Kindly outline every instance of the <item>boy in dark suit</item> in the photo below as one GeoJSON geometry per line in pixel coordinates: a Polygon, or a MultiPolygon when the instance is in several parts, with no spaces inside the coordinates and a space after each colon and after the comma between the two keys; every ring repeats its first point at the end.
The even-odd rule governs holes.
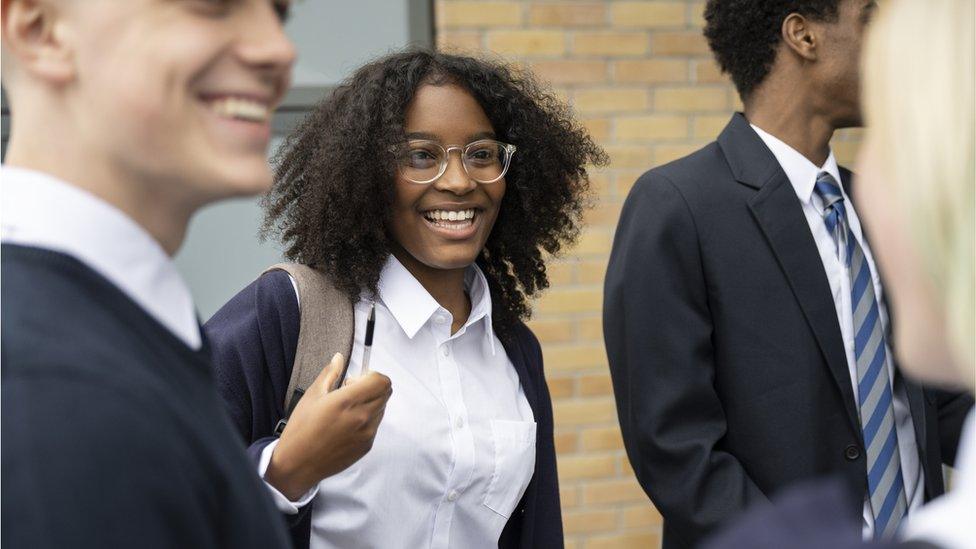
{"type": "Polygon", "coordinates": [[[972,398],[930,391],[904,380],[894,362],[889,338],[890,326],[880,278],[849,193],[850,172],[838,166],[828,145],[835,129],[860,125],[857,64],[862,34],[876,6],[872,0],[710,0],[705,7],[705,34],[721,68],[733,78],[746,110],[735,115],[715,142],[687,157],[643,174],[627,199],[615,239],[605,286],[604,331],[625,445],[639,481],[665,518],[664,547],[689,547],[748,506],[763,501],[787,485],[827,473],[837,473],[861,500],[844,512],[860,520],[863,537],[891,536],[905,515],[944,490],[940,465],[953,461],[962,423],[972,398]]]}

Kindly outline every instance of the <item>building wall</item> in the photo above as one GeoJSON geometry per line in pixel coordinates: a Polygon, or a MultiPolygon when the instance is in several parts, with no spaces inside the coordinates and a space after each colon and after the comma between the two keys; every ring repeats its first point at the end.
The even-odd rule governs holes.
{"type": "MultiPolygon", "coordinates": [[[[714,139],[740,104],[734,89],[713,63],[701,32],[703,0],[589,1],[578,0],[510,1],[434,0],[435,42],[443,50],[494,54],[529,67],[573,107],[584,124],[612,158],[608,168],[590,173],[598,202],[586,217],[587,226],[577,247],[550,265],[551,289],[537,302],[531,326],[542,342],[548,381],[554,400],[559,474],[567,548],[598,549],[660,546],[661,518],[637,483],[624,452],[615,409],[601,329],[602,284],[613,235],[623,201],[634,181],[645,170],[688,154],[714,139]]],[[[856,131],[836,135],[833,147],[841,163],[850,166],[858,144],[856,131]]]]}

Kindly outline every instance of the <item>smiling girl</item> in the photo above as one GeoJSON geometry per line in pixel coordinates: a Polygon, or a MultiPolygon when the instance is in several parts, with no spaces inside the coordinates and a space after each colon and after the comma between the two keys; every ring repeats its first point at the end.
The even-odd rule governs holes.
{"type": "MultiPolygon", "coordinates": [[[[270,271],[240,293],[208,323],[224,397],[280,507],[291,519],[296,545],[316,547],[561,547],[563,543],[554,449],[552,412],[538,341],[523,322],[530,313],[528,301],[548,286],[545,260],[577,237],[588,188],[587,165],[606,163],[606,157],[560,104],[525,74],[491,62],[425,51],[393,54],[362,67],[324,102],[288,140],[280,155],[275,184],[267,200],[266,232],[281,237],[288,259],[322,271],[353,303],[355,335],[349,369],[352,378],[359,373],[366,319],[375,304],[375,336],[369,374],[330,395],[369,383],[381,394],[385,377],[394,388],[385,408],[362,417],[376,431],[371,450],[350,466],[309,467],[330,460],[323,437],[334,436],[311,428],[291,429],[297,420],[309,425],[299,405],[279,440],[268,438],[279,418],[296,351],[301,308],[293,281],[284,271],[270,271]]],[[[326,413],[316,421],[326,426],[333,421],[326,413]]]]}

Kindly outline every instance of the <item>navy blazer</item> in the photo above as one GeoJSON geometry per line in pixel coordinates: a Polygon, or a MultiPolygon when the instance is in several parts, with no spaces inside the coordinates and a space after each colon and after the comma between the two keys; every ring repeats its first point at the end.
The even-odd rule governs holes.
{"type": "MultiPolygon", "coordinates": [[[[273,429],[283,415],[283,402],[293,367],[300,325],[300,311],[292,284],[285,272],[275,271],[264,275],[241,291],[219,310],[203,327],[213,349],[218,390],[238,431],[249,446],[248,452],[256,465],[264,448],[275,439],[273,429]]],[[[537,340],[527,326],[520,322],[507,336],[498,335],[516,371],[537,423],[536,462],[532,479],[501,535],[499,548],[563,548],[563,536],[556,470],[551,399],[544,377],[541,349],[537,340]]],[[[297,515],[286,515],[295,548],[308,548],[310,539],[311,508],[314,500],[297,515]]]]}
{"type": "MultiPolygon", "coordinates": [[[[634,185],[622,209],[605,279],[604,333],[624,444],[637,478],[664,517],[663,548],[694,547],[749,505],[764,501],[795,482],[838,473],[854,493],[867,493],[867,458],[841,330],[829,282],[801,204],[785,172],[743,115],[735,114],[715,142],[686,157],[646,172],[634,185]]],[[[924,389],[896,372],[894,382],[904,384],[914,425],[919,458],[924,471],[926,501],[943,493],[942,463],[954,463],[961,428],[974,401],[970,395],[924,389]]],[[[846,511],[855,518],[861,515],[860,497],[846,511]]],[[[842,184],[850,185],[851,172],[841,169],[842,184]]]]}

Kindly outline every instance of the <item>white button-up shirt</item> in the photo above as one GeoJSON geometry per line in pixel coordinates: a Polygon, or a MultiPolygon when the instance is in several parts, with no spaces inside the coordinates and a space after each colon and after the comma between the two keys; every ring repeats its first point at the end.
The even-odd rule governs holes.
{"type": "Polygon", "coordinates": [[[190,292],[172,260],[158,242],[142,227],[116,207],[88,192],[41,172],[8,166],[0,170],[2,242],[51,250],[73,256],[111,282],[150,315],[194,350],[201,348],[201,332],[190,292]]]}
{"type": "MultiPolygon", "coordinates": [[[[847,222],[856,240],[862,248],[871,273],[883,325],[888,326],[887,312],[881,300],[883,295],[880,279],[871,251],[864,239],[859,219],[854,207],[842,186],[838,165],[832,151],[823,166],[818,167],[800,153],[779,139],[752,124],[753,128],[771,151],[786,174],[796,193],[813,236],[830,286],[845,348],[855,403],[858,404],[857,368],[856,364],[850,275],[839,254],[838,248],[826,227],[823,217],[824,207],[822,199],[813,191],[817,177],[824,170],[835,178],[844,197],[847,222]]],[[[894,415],[905,491],[910,513],[922,505],[924,497],[924,476],[919,459],[915,433],[906,391],[902,384],[893,390],[894,415]]],[[[869,498],[865,497],[862,534],[866,540],[873,538],[874,520],[869,498]]],[[[894,381],[894,368],[890,346],[886,343],[887,365],[890,381],[894,381]]]]}
{"type": "MultiPolygon", "coordinates": [[[[380,277],[370,369],[388,375],[394,390],[370,453],[344,471],[324,480],[299,502],[291,503],[271,488],[280,510],[296,513],[299,505],[313,501],[310,547],[314,549],[372,547],[495,548],[503,529],[530,482],[535,466],[536,423],[515,369],[492,329],[490,295],[485,277],[477,266],[468,267],[465,283],[473,308],[462,329],[451,335],[452,317],[392,255],[385,266],[380,277]]],[[[371,302],[363,299],[355,305],[355,333],[349,376],[360,372],[366,321],[371,302]]],[[[274,445],[266,448],[258,470],[264,476],[274,445]]]]}
{"type": "Polygon", "coordinates": [[[971,549],[976,546],[976,523],[973,519],[973,512],[976,507],[976,412],[971,411],[964,425],[957,455],[952,489],[946,494],[928,503],[906,520],[902,533],[905,539],[922,540],[928,541],[946,549],[971,549]]]}

